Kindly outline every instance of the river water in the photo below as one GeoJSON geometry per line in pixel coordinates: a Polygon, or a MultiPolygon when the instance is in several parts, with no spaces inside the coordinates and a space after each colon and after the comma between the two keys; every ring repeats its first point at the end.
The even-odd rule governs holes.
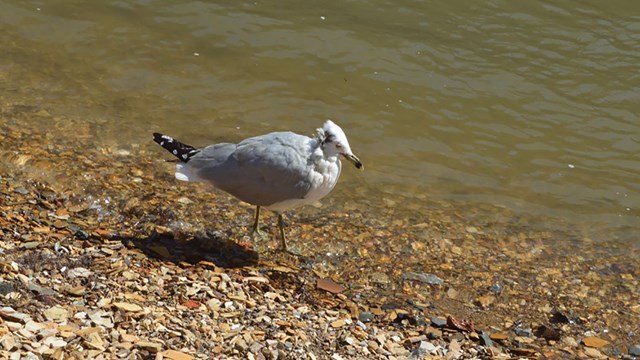
{"type": "MultiPolygon", "coordinates": [[[[150,142],[150,132],[161,131],[195,145],[234,140],[266,132],[289,129],[310,135],[328,117],[341,125],[349,137],[352,148],[365,164],[365,173],[346,169],[334,196],[346,196],[355,201],[385,196],[448,204],[490,219],[495,209],[507,209],[518,216],[529,217],[528,224],[548,230],[560,223],[595,241],[618,241],[640,247],[640,3],[632,1],[494,1],[327,1],[323,2],[263,1],[39,1],[7,0],[0,2],[0,101],[39,107],[58,117],[80,119],[90,125],[96,146],[128,147],[133,144],[163,157],[167,155],[150,142]]],[[[55,135],[73,137],[74,132],[65,131],[55,135]]]]}

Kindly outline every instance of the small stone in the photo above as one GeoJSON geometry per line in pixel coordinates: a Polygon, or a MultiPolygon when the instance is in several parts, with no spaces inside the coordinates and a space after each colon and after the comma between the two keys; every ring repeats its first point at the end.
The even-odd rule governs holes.
{"type": "Polygon", "coordinates": [[[25,195],[29,193],[29,191],[23,187],[17,187],[19,188],[15,188],[14,191],[15,192],[20,194],[25,195]]]}
{"type": "Polygon", "coordinates": [[[256,354],[260,353],[261,349],[265,347],[257,341],[250,344],[249,349],[251,353],[256,354]]]}
{"type": "Polygon", "coordinates": [[[34,249],[38,247],[41,243],[40,241],[28,241],[30,242],[25,242],[21,244],[21,247],[25,249],[34,249]]]}
{"type": "Polygon", "coordinates": [[[460,342],[456,339],[452,339],[449,345],[449,354],[447,354],[447,358],[450,359],[457,359],[461,356],[462,350],[460,344],[460,342]]]}
{"type": "Polygon", "coordinates": [[[497,298],[493,295],[485,295],[478,297],[476,300],[476,304],[480,306],[482,308],[486,308],[490,306],[496,299],[497,298]]]}
{"type": "Polygon", "coordinates": [[[586,349],[585,347],[584,353],[588,356],[594,358],[602,358],[604,357],[602,353],[598,350],[594,348],[587,347],[586,349]]]}
{"type": "Polygon", "coordinates": [[[523,336],[528,337],[533,336],[533,333],[531,329],[529,328],[525,328],[517,327],[514,329],[514,333],[518,336],[523,336]]]}
{"type": "Polygon", "coordinates": [[[433,285],[440,285],[444,283],[444,280],[435,275],[426,273],[406,272],[402,276],[402,280],[410,280],[417,281],[428,284],[433,285]]]}
{"type": "Polygon", "coordinates": [[[503,286],[497,283],[495,283],[489,287],[489,291],[495,294],[498,294],[502,292],[503,290],[503,286]]]}
{"type": "Polygon", "coordinates": [[[521,356],[529,358],[535,357],[536,353],[537,354],[536,350],[532,349],[524,348],[512,348],[508,350],[514,354],[514,355],[521,356]]]}
{"type": "Polygon", "coordinates": [[[442,338],[443,334],[442,330],[439,329],[434,327],[429,326],[426,331],[426,335],[427,335],[429,339],[433,340],[442,338]]]}
{"type": "Polygon", "coordinates": [[[439,328],[444,327],[448,324],[447,323],[446,319],[444,319],[436,317],[432,317],[431,320],[432,325],[439,328]]]}
{"type": "Polygon", "coordinates": [[[634,345],[629,348],[629,355],[636,356],[640,356],[640,345],[634,345]]]}
{"type": "Polygon", "coordinates": [[[51,348],[61,348],[67,345],[66,341],[59,337],[52,336],[42,340],[43,344],[50,347],[51,348]]]}
{"type": "Polygon", "coordinates": [[[87,232],[83,230],[77,230],[74,235],[75,237],[76,238],[80,240],[88,240],[90,236],[91,235],[87,232]]]}
{"type": "Polygon", "coordinates": [[[475,234],[479,233],[479,231],[476,227],[472,226],[467,226],[465,229],[465,231],[471,234],[475,234]]]}
{"type": "Polygon", "coordinates": [[[153,353],[155,353],[159,352],[162,348],[162,344],[148,341],[141,341],[137,343],[136,342],[135,346],[149,351],[153,353]]]}
{"type": "Polygon", "coordinates": [[[29,280],[28,285],[28,289],[41,295],[50,296],[55,296],[59,294],[55,291],[51,289],[37,285],[35,282],[29,280]]]}
{"type": "Polygon", "coordinates": [[[570,319],[563,313],[557,310],[551,315],[550,322],[553,323],[570,323],[570,319]]]}
{"type": "Polygon", "coordinates": [[[331,323],[331,325],[333,328],[337,328],[341,327],[345,325],[345,320],[343,319],[339,319],[331,323]]]}
{"type": "Polygon", "coordinates": [[[14,291],[14,286],[12,283],[6,282],[0,282],[0,295],[6,295],[9,293],[14,291]]]}
{"type": "Polygon", "coordinates": [[[94,273],[90,270],[83,267],[76,267],[72,269],[69,269],[66,273],[67,276],[71,278],[85,278],[93,274],[94,273]]]}
{"type": "Polygon", "coordinates": [[[193,358],[194,357],[190,355],[180,351],[172,350],[167,350],[159,354],[161,354],[164,357],[174,360],[192,360],[193,358]]]}
{"type": "Polygon", "coordinates": [[[609,344],[609,341],[596,337],[586,337],[582,339],[582,342],[585,346],[593,348],[600,348],[609,344]]]}
{"type": "Polygon", "coordinates": [[[44,314],[47,319],[54,322],[60,322],[65,321],[67,320],[69,316],[69,312],[65,309],[59,306],[55,306],[50,308],[49,308],[44,311],[44,314]]]}
{"type": "Polygon", "coordinates": [[[371,322],[374,318],[374,314],[370,312],[361,312],[358,316],[358,320],[364,323],[369,322],[371,322]]]}
{"type": "Polygon", "coordinates": [[[16,340],[14,336],[8,335],[4,335],[0,340],[0,344],[5,351],[13,351],[11,350],[16,349],[20,348],[21,344],[20,342],[16,340]]]}
{"type": "Polygon", "coordinates": [[[390,280],[387,274],[379,272],[374,272],[369,275],[369,282],[385,285],[390,283],[390,280]]]}
{"type": "Polygon", "coordinates": [[[409,355],[409,359],[421,359],[428,354],[430,354],[436,351],[438,347],[433,344],[433,343],[426,341],[421,341],[419,345],[416,349],[412,351],[410,357],[409,355]]]}
{"type": "Polygon", "coordinates": [[[18,322],[7,321],[4,323],[9,330],[13,332],[15,332],[23,328],[23,326],[22,324],[18,322]]]}
{"type": "Polygon", "coordinates": [[[571,347],[576,347],[579,345],[575,338],[569,336],[562,338],[562,342],[567,345],[571,347]]]}
{"type": "Polygon", "coordinates": [[[128,312],[138,312],[143,310],[143,309],[140,305],[122,302],[116,302],[112,304],[119,309],[124,310],[128,312]]]}
{"type": "Polygon", "coordinates": [[[557,341],[560,339],[561,335],[560,331],[557,329],[544,325],[540,325],[534,332],[537,337],[541,337],[547,340],[550,340],[557,341]]]}
{"type": "Polygon", "coordinates": [[[508,339],[508,335],[506,333],[500,332],[496,332],[498,333],[494,333],[490,334],[490,336],[491,340],[500,342],[508,339]]]}
{"type": "Polygon", "coordinates": [[[329,279],[318,279],[317,282],[317,288],[323,290],[327,291],[331,293],[336,294],[343,292],[346,288],[343,286],[329,279]]]}

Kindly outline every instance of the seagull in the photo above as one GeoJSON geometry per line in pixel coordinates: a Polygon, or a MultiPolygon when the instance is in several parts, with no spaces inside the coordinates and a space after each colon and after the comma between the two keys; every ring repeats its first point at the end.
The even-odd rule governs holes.
{"type": "Polygon", "coordinates": [[[327,120],[322,127],[317,129],[314,138],[290,132],[275,132],[246,139],[236,144],[230,143],[213,144],[200,149],[180,142],[169,136],[154,132],[154,141],[178,158],[175,175],[176,179],[183,181],[196,181],[209,183],[241,200],[256,207],[253,234],[259,233],[259,221],[261,207],[277,213],[281,240],[282,250],[287,251],[287,247],[282,213],[288,210],[318,201],[327,195],[335,187],[341,172],[340,155],[354,164],[356,168],[363,169],[363,164],[352,152],[347,138],[343,130],[331,120],[327,120]]]}

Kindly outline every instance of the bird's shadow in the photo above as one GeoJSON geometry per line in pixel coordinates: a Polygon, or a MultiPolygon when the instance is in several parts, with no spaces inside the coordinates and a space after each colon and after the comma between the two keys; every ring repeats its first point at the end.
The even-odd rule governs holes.
{"type": "Polygon", "coordinates": [[[143,252],[147,257],[163,261],[168,261],[177,264],[181,263],[196,264],[205,261],[224,268],[238,268],[257,264],[259,260],[258,253],[227,238],[215,233],[209,233],[205,236],[198,236],[188,239],[179,239],[172,233],[157,233],[145,238],[131,238],[121,239],[124,244],[129,247],[133,246],[143,252]]]}

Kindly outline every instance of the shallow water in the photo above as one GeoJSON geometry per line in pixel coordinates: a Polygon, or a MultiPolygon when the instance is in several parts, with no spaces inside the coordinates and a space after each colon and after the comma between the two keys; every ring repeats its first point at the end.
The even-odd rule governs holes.
{"type": "Polygon", "coordinates": [[[353,149],[366,165],[365,174],[348,168],[334,196],[346,196],[355,202],[400,195],[416,199],[411,208],[419,212],[422,204],[451,204],[486,222],[501,206],[528,218],[527,225],[552,230],[557,226],[576,229],[583,237],[598,241],[619,240],[639,247],[640,215],[640,98],[640,4],[618,0],[603,6],[598,1],[517,3],[505,1],[473,2],[354,1],[317,4],[244,2],[113,1],[81,3],[68,0],[52,6],[48,2],[11,0],[0,3],[0,92],[3,103],[18,103],[47,110],[53,117],[81,119],[87,129],[76,130],[51,122],[52,137],[94,136],[96,146],[146,150],[165,156],[150,140],[150,132],[162,131],[194,145],[242,138],[264,132],[287,129],[309,134],[328,117],[344,127],[353,149]]]}

